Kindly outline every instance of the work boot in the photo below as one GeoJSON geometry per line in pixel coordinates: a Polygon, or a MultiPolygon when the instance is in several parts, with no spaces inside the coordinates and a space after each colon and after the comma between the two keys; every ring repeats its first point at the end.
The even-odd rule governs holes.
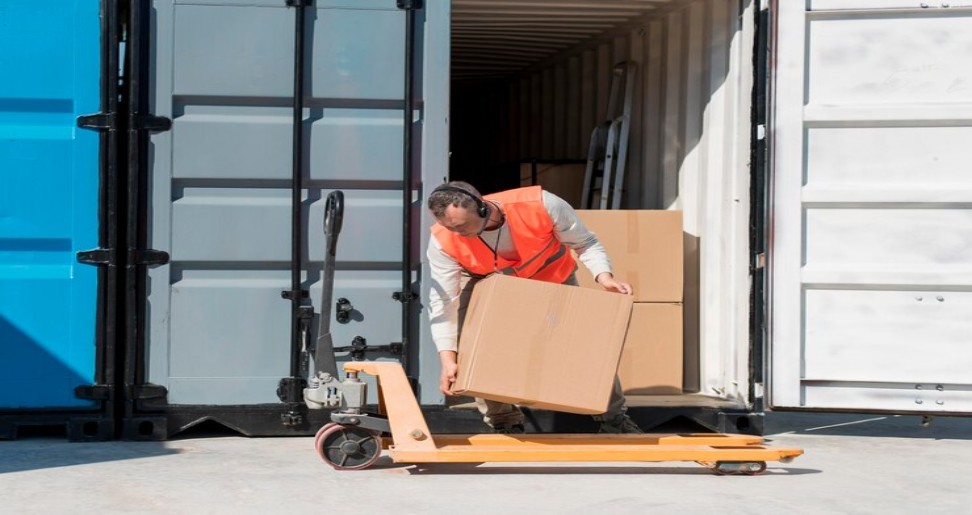
{"type": "Polygon", "coordinates": [[[644,432],[630,417],[625,414],[621,414],[610,420],[601,421],[598,433],[623,434],[643,434],[644,432]]]}
{"type": "Polygon", "coordinates": [[[498,425],[493,428],[493,433],[498,434],[525,434],[525,428],[523,424],[513,424],[511,425],[498,425]]]}

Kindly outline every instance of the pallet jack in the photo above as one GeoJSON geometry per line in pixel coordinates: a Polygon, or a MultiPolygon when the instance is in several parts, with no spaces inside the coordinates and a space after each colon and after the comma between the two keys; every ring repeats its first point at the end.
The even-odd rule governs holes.
{"type": "Polygon", "coordinates": [[[331,409],[331,422],[319,429],[314,442],[315,449],[324,462],[338,470],[358,470],[368,468],[376,462],[384,448],[395,463],[574,462],[661,462],[682,461],[697,462],[719,474],[752,475],[764,472],[768,461],[788,462],[803,453],[802,449],[765,446],[759,436],[720,434],[432,434],[401,365],[397,362],[355,361],[344,363],[345,379],[338,379],[335,352],[351,348],[333,348],[329,322],[336,245],[343,218],[343,193],[335,190],[326,199],[324,227],[328,247],[325,253],[321,315],[315,358],[315,373],[304,390],[305,402],[309,409],[331,409]],[[360,374],[375,376],[378,386],[378,414],[367,413],[367,385],[360,374]]]}

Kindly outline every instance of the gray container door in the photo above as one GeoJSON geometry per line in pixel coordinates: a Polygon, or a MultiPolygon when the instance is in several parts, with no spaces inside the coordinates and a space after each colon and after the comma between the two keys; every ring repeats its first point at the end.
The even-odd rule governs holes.
{"type": "MultiPolygon", "coordinates": [[[[169,252],[172,261],[149,271],[147,319],[147,380],[168,388],[168,403],[182,405],[230,405],[276,403],[278,380],[289,375],[290,305],[280,294],[289,288],[294,11],[281,0],[253,0],[244,4],[206,0],[189,2],[155,1],[153,71],[155,113],[173,119],[172,131],[152,135],[148,247],[169,252]]],[[[323,257],[322,215],[325,195],[336,188],[345,191],[345,221],[339,246],[334,298],[348,298],[357,310],[348,324],[331,323],[336,346],[347,345],[358,335],[377,345],[401,340],[401,306],[390,294],[401,289],[403,60],[405,15],[392,0],[318,0],[307,13],[305,141],[305,272],[315,312],[319,312],[320,274],[323,257]]]]}
{"type": "Polygon", "coordinates": [[[808,2],[779,2],[776,71],[772,261],[772,359],[770,401],[774,407],[959,414],[972,412],[972,347],[968,344],[972,326],[972,182],[969,165],[972,160],[972,12],[965,1],[963,7],[918,9],[916,3],[891,0],[817,0],[808,2]]]}

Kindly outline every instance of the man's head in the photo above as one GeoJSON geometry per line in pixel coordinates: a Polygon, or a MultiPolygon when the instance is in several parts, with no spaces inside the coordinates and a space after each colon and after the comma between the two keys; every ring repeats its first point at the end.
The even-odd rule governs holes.
{"type": "Polygon", "coordinates": [[[468,183],[460,181],[452,181],[436,188],[430,195],[427,202],[428,208],[436,218],[439,224],[451,231],[465,237],[471,237],[480,234],[488,222],[490,211],[488,204],[484,202],[478,190],[468,183]]]}

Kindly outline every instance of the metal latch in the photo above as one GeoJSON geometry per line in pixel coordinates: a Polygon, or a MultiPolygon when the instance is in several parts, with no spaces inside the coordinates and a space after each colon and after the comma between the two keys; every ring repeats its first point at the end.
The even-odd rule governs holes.
{"type": "Polygon", "coordinates": [[[306,379],[295,377],[285,377],[278,382],[277,395],[281,402],[288,403],[297,403],[302,401],[303,391],[307,386],[306,379]]]}
{"type": "Polygon", "coordinates": [[[408,302],[418,298],[418,295],[411,292],[399,292],[397,291],[392,294],[392,299],[401,302],[408,302]]]}
{"type": "Polygon", "coordinates": [[[337,300],[335,311],[335,317],[338,322],[344,324],[350,321],[351,314],[354,310],[354,307],[348,299],[342,297],[337,300]]]}
{"type": "Polygon", "coordinates": [[[355,336],[350,346],[338,347],[334,348],[334,352],[349,352],[355,362],[363,360],[366,352],[388,352],[392,354],[401,355],[403,351],[403,344],[400,342],[394,342],[387,345],[371,346],[368,345],[366,339],[360,336],[355,336]]]}
{"type": "Polygon", "coordinates": [[[397,0],[396,4],[399,9],[409,10],[413,10],[420,9],[423,7],[421,0],[397,0]]]}
{"type": "Polygon", "coordinates": [[[308,298],[310,293],[306,290],[294,291],[288,290],[284,290],[280,292],[283,299],[291,300],[295,298],[308,298]]]}

